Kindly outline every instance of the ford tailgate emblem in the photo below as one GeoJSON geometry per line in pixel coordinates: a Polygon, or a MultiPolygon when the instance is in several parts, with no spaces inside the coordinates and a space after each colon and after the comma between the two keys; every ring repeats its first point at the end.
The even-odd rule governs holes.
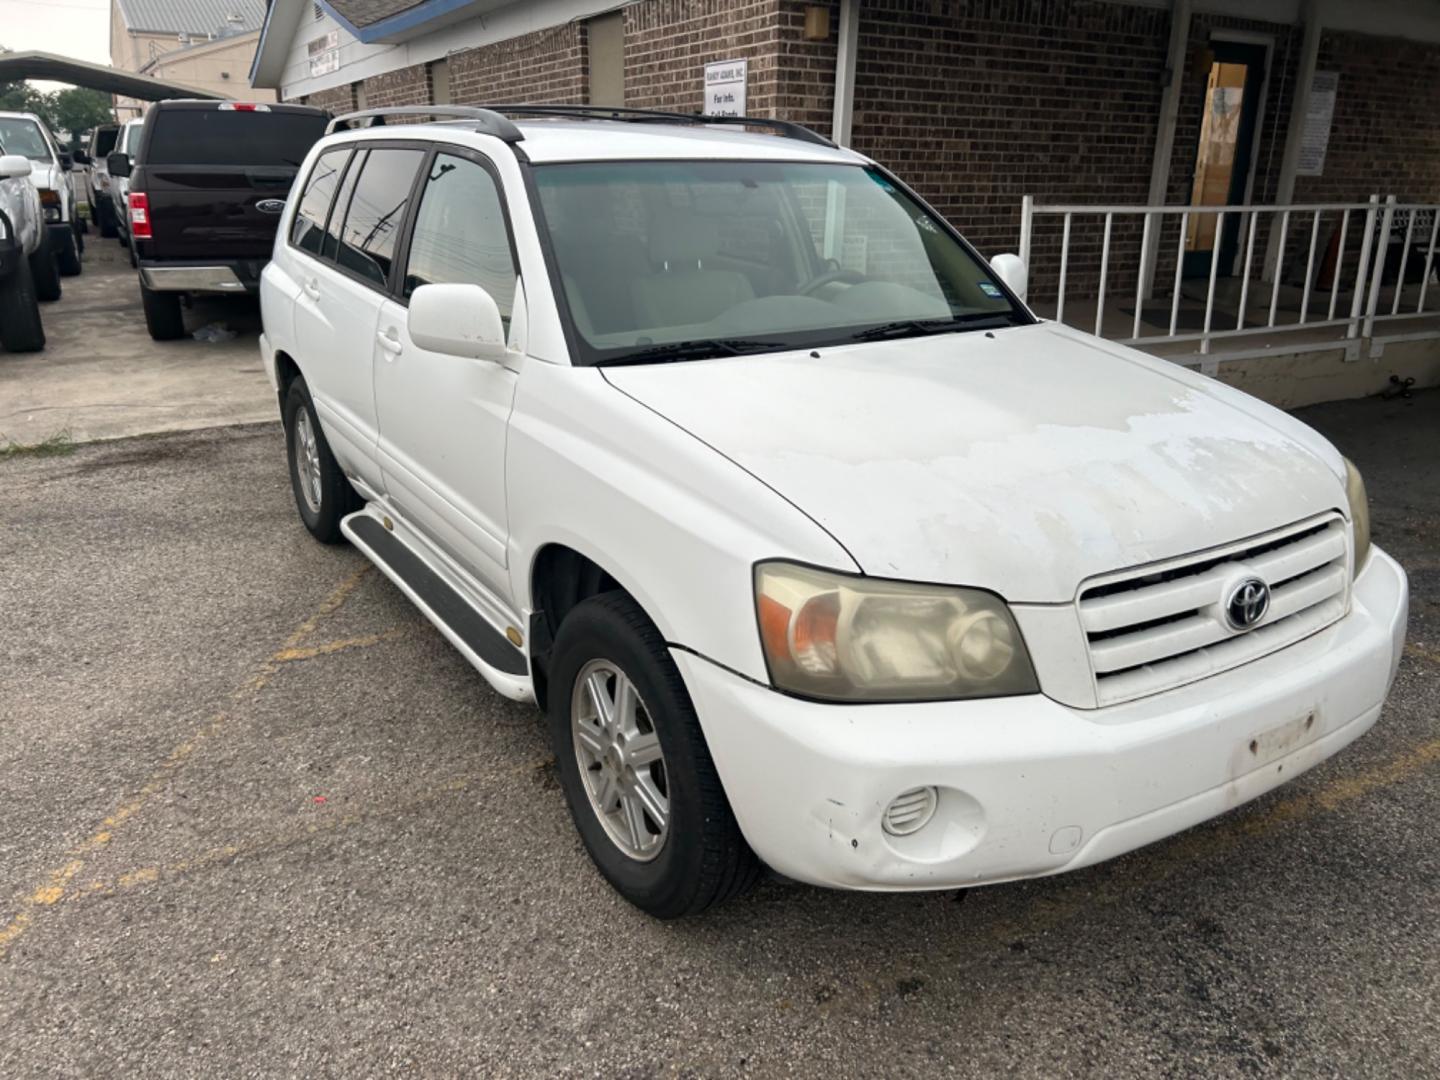
{"type": "Polygon", "coordinates": [[[277,214],[283,211],[285,205],[285,201],[280,199],[265,199],[258,201],[255,205],[256,209],[263,213],[272,214],[277,214]]]}

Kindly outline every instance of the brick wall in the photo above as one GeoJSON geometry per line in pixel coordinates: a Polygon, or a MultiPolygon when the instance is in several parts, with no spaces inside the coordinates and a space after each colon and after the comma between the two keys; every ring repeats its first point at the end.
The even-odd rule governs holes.
{"type": "Polygon", "coordinates": [[[433,94],[428,65],[423,63],[366,78],[363,83],[367,108],[375,108],[424,104],[433,104],[433,94]]]}
{"type": "Polygon", "coordinates": [[[583,23],[569,23],[493,44],[453,53],[449,58],[449,75],[452,100],[457,104],[521,102],[534,103],[586,103],[588,96],[588,69],[585,27],[583,23]]]}
{"type": "Polygon", "coordinates": [[[781,0],[645,0],[625,8],[625,98],[627,106],[690,112],[702,111],[704,64],[720,60],[743,59],[748,60],[747,112],[760,117],[775,116],[780,99],[780,81],[777,64],[781,6],[781,0]]]}
{"type": "Polygon", "coordinates": [[[1440,45],[1329,31],[1322,34],[1317,71],[1340,71],[1335,113],[1322,177],[1297,177],[1296,201],[1363,201],[1370,193],[1395,194],[1401,200],[1440,202],[1440,57],[1440,45]]]}
{"type": "Polygon", "coordinates": [[[311,94],[301,99],[303,103],[328,110],[333,114],[356,111],[356,96],[354,84],[348,84],[311,94]]]}
{"type": "MultiPolygon", "coordinates": [[[[893,169],[958,226],[985,255],[1017,249],[1021,196],[1031,194],[1043,201],[1144,203],[1147,194],[1168,32],[1166,11],[1087,0],[975,0],[967,4],[910,0],[871,0],[861,12],[853,145],[893,169]]],[[[1072,230],[1070,295],[1093,288],[1100,262],[1101,226],[1097,221],[1077,222],[1072,230]]],[[[1034,243],[1035,283],[1039,290],[1051,289],[1061,241],[1058,221],[1037,232],[1034,243]]],[[[1117,224],[1112,243],[1138,249],[1139,226],[1117,224]]]]}

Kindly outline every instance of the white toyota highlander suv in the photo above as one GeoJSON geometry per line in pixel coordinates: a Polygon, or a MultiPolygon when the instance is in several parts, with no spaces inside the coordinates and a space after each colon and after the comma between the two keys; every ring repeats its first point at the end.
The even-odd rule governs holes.
{"type": "Polygon", "coordinates": [[[347,538],[397,585],[501,694],[545,708],[563,787],[582,840],[602,873],[631,902],[661,918],[694,913],[747,887],[762,867],[818,885],[885,890],[949,888],[1066,871],[1123,853],[1236,807],[1334,754],[1375,723],[1402,652],[1408,593],[1404,572],[1371,542],[1361,476],[1325,439],[1287,415],[1210,379],[1034,316],[1024,304],[1024,269],[1012,255],[987,263],[939,216],[877,164],[790,123],[566,107],[433,108],[444,122],[385,124],[411,107],[342,116],[304,161],[263,280],[263,356],[282,407],[297,510],[318,540],[347,538]]]}

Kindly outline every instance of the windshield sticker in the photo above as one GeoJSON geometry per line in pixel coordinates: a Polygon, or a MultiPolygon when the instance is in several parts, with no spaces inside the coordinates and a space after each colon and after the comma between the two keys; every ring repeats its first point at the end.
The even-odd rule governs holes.
{"type": "Polygon", "coordinates": [[[988,297],[997,299],[1002,298],[1002,291],[995,285],[988,281],[982,281],[978,283],[979,289],[988,297]]]}

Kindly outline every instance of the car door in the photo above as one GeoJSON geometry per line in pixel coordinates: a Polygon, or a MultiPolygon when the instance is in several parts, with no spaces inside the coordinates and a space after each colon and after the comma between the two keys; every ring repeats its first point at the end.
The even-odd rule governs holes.
{"type": "Polygon", "coordinates": [[[508,328],[518,283],[517,268],[499,175],[483,155],[459,148],[440,147],[430,156],[419,190],[398,295],[381,304],[378,339],[381,349],[374,373],[379,426],[379,457],[388,495],[403,513],[500,596],[509,595],[505,566],[507,526],[504,461],[507,428],[517,377],[518,359],[505,363],[433,353],[416,345],[407,331],[407,300],[414,291],[428,284],[463,283],[480,285],[492,295],[508,328]]]}
{"type": "Polygon", "coordinates": [[[322,153],[312,174],[317,190],[313,201],[309,183],[297,212],[290,240],[298,288],[294,318],[297,359],[310,384],[311,394],[332,452],[345,470],[379,491],[383,483],[376,456],[377,418],[372,370],[377,350],[376,329],[380,306],[388,289],[394,248],[424,152],[416,147],[368,143],[350,154],[348,146],[322,153]],[[331,186],[336,193],[326,211],[323,187],[331,186]],[[317,217],[325,223],[318,230],[314,224],[317,217]]]}

